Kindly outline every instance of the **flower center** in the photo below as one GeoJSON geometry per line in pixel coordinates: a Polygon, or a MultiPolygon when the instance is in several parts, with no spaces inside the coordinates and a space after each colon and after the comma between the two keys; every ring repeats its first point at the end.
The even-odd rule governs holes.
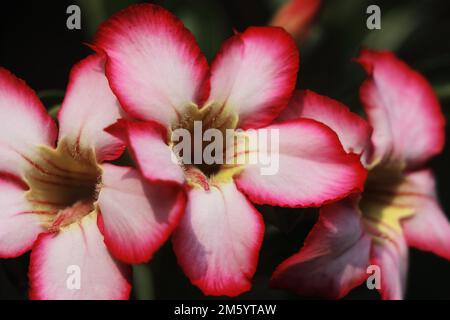
{"type": "Polygon", "coordinates": [[[400,221],[414,214],[414,212],[411,201],[411,194],[408,190],[408,183],[400,170],[382,167],[375,167],[375,168],[369,172],[364,192],[360,202],[360,208],[363,214],[365,224],[369,231],[376,237],[393,239],[394,233],[402,233],[400,221]]]}
{"type": "Polygon", "coordinates": [[[230,165],[227,161],[227,149],[236,144],[236,136],[235,131],[238,120],[237,114],[228,108],[215,104],[211,104],[199,109],[196,105],[191,105],[185,113],[181,116],[177,124],[173,126],[170,138],[170,142],[173,152],[177,156],[179,164],[183,166],[188,183],[194,186],[200,186],[207,190],[210,183],[214,183],[218,177],[223,178],[229,173],[236,171],[236,166],[230,165]]]}
{"type": "Polygon", "coordinates": [[[94,210],[98,192],[98,187],[101,182],[101,169],[97,164],[93,150],[81,150],[76,146],[68,144],[65,140],[61,140],[56,149],[51,148],[44,146],[40,146],[36,155],[33,159],[26,159],[31,165],[30,170],[26,171],[25,179],[29,189],[26,194],[26,198],[33,206],[35,211],[43,213],[50,217],[46,226],[49,231],[56,231],[77,221],[94,210]]]}

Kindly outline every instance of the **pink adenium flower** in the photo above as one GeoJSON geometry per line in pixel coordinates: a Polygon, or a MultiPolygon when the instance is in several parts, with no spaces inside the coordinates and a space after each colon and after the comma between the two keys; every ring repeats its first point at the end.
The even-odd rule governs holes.
{"type": "MultiPolygon", "coordinates": [[[[253,27],[235,35],[225,42],[210,68],[191,34],[174,15],[159,7],[145,4],[132,6],[112,17],[101,26],[96,37],[95,46],[107,54],[106,73],[111,87],[127,113],[137,121],[122,121],[108,130],[125,139],[142,173],[148,180],[184,187],[188,197],[186,211],[173,236],[174,250],[180,265],[193,284],[199,287],[205,294],[234,296],[250,289],[252,277],[255,271],[264,231],[263,219],[251,203],[294,207],[319,206],[361,190],[366,174],[357,155],[345,153],[336,134],[326,126],[314,120],[303,119],[278,123],[272,122],[287,105],[295,87],[298,65],[298,53],[294,41],[283,29],[272,27],[253,27]],[[260,164],[231,166],[212,164],[195,165],[172,162],[173,147],[172,132],[179,127],[191,131],[195,120],[202,121],[203,128],[234,129],[250,130],[279,129],[279,171],[274,175],[260,175],[260,164]]],[[[261,150],[250,150],[257,153],[261,150]]]]}
{"type": "Polygon", "coordinates": [[[147,261],[167,237],[179,219],[185,205],[184,193],[173,186],[151,186],[144,181],[135,169],[113,165],[105,162],[119,157],[124,149],[123,142],[102,130],[122,117],[118,103],[110,90],[104,72],[104,56],[94,55],[85,59],[73,68],[70,78],[67,93],[58,116],[59,131],[34,92],[23,82],[4,69],[0,70],[0,258],[11,258],[19,256],[31,249],[29,277],[30,281],[30,299],[127,299],[130,291],[129,277],[131,269],[123,262],[132,263],[147,261]],[[77,279],[69,277],[78,271],[77,279]]]}
{"type": "Polygon", "coordinates": [[[408,246],[431,252],[450,260],[450,225],[438,202],[433,175],[426,165],[428,160],[442,151],[445,137],[445,121],[438,102],[429,83],[418,73],[390,53],[363,50],[357,60],[370,75],[361,87],[360,97],[374,132],[371,136],[364,122],[342,105],[334,101],[309,92],[303,92],[294,98],[282,119],[303,117],[315,119],[328,125],[337,132],[346,149],[363,153],[369,173],[364,192],[359,196],[354,196],[321,208],[319,219],[307,238],[302,249],[282,263],[273,274],[272,283],[274,287],[292,290],[300,294],[336,298],[344,297],[350,290],[364,282],[368,278],[367,268],[370,264],[380,267],[381,286],[379,290],[383,299],[400,299],[404,297],[408,264],[408,246]]]}

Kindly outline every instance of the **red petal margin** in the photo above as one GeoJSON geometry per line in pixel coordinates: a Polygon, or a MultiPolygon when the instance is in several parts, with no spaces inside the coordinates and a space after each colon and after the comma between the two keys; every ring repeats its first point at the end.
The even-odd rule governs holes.
{"type": "Polygon", "coordinates": [[[360,89],[360,98],[373,128],[372,140],[374,147],[374,161],[381,160],[388,162],[401,162],[409,169],[414,169],[420,167],[432,157],[440,153],[444,147],[445,139],[445,118],[441,111],[439,102],[431,86],[423,76],[399,59],[391,52],[363,49],[356,60],[365,70],[368,74],[368,78],[363,83],[360,89]]]}
{"type": "Polygon", "coordinates": [[[250,27],[242,33],[238,33],[226,41],[213,61],[211,69],[211,94],[208,102],[217,103],[233,110],[239,115],[239,122],[238,127],[245,129],[262,127],[271,123],[275,118],[287,105],[295,87],[299,65],[299,54],[295,43],[291,36],[284,30],[278,27],[250,27]]]}
{"type": "Polygon", "coordinates": [[[184,108],[193,102],[201,106],[208,96],[210,88],[209,79],[209,67],[206,59],[200,50],[193,35],[176,16],[161,7],[150,4],[134,4],[114,15],[101,25],[95,37],[94,46],[107,54],[106,73],[113,91],[118,98],[123,108],[133,117],[140,120],[153,120],[165,125],[175,121],[184,108]]]}

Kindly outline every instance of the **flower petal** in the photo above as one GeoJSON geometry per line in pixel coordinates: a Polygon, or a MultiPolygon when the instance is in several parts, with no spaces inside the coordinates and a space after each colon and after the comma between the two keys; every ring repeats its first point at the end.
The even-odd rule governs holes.
{"type": "Polygon", "coordinates": [[[371,264],[379,266],[381,271],[381,288],[379,291],[383,300],[399,300],[403,299],[405,290],[408,270],[408,248],[406,242],[401,234],[396,234],[396,238],[392,238],[381,239],[372,245],[371,260],[371,264]]]}
{"type": "Polygon", "coordinates": [[[294,38],[299,39],[305,38],[310,28],[312,22],[318,13],[321,6],[321,0],[288,0],[276,13],[270,24],[274,26],[278,26],[282,27],[291,34],[294,38]]]}
{"type": "Polygon", "coordinates": [[[175,186],[150,185],[143,180],[135,169],[104,164],[102,179],[103,186],[100,192],[98,202],[101,212],[100,228],[105,238],[105,243],[112,254],[117,258],[128,263],[140,263],[148,261],[154,253],[167,239],[184,212],[186,199],[183,191],[175,186]]]}
{"type": "Polygon", "coordinates": [[[184,183],[184,171],[175,160],[177,160],[171,149],[166,143],[167,137],[167,130],[160,125],[154,122],[134,122],[123,120],[107,129],[107,131],[125,140],[133,156],[136,161],[141,172],[145,178],[153,182],[163,182],[174,183],[180,185],[184,183]]]}
{"type": "Polygon", "coordinates": [[[277,120],[281,121],[292,120],[300,118],[309,118],[321,122],[329,127],[336,132],[346,151],[361,154],[366,148],[370,142],[371,128],[367,122],[356,114],[351,112],[347,106],[335,100],[308,90],[300,90],[295,92],[287,108],[285,108],[277,120]]]}
{"type": "Polygon", "coordinates": [[[424,77],[397,58],[392,53],[363,50],[357,60],[365,69],[370,77],[361,85],[360,97],[374,131],[372,138],[374,149],[373,161],[399,162],[409,168],[418,167],[435,155],[441,152],[444,144],[445,136],[445,120],[436,97],[431,86],[424,77]]]}
{"type": "Polygon", "coordinates": [[[256,269],[258,257],[264,231],[264,225],[261,216],[245,197],[238,191],[233,183],[210,187],[209,192],[197,187],[189,191],[187,210],[179,226],[174,232],[173,243],[178,262],[193,284],[197,286],[207,295],[217,295],[236,296],[250,289],[251,285],[251,280],[256,269]]]}
{"type": "Polygon", "coordinates": [[[105,56],[98,54],[89,56],[73,67],[70,77],[66,95],[59,113],[58,118],[60,124],[59,141],[65,139],[79,147],[88,148],[94,148],[98,161],[113,160],[120,156],[125,147],[119,139],[105,132],[104,129],[122,117],[119,103],[110,88],[104,72],[105,56]]]}
{"type": "Polygon", "coordinates": [[[426,251],[430,251],[449,260],[450,260],[450,224],[448,219],[440,207],[437,200],[435,188],[435,180],[430,170],[422,170],[417,172],[411,173],[407,176],[407,180],[415,186],[415,190],[410,192],[415,195],[415,213],[412,217],[402,220],[402,228],[408,245],[426,251]]]}
{"type": "Polygon", "coordinates": [[[208,103],[215,103],[234,110],[239,114],[239,128],[250,128],[261,127],[270,123],[287,104],[295,86],[299,62],[297,47],[289,34],[281,28],[275,27],[250,27],[245,32],[237,34],[225,42],[212,65],[211,72],[211,94],[208,103]]]}
{"type": "Polygon", "coordinates": [[[272,130],[277,130],[279,134],[279,146],[278,150],[267,152],[272,165],[264,165],[262,161],[262,152],[258,151],[256,164],[249,164],[236,178],[237,187],[248,195],[251,201],[258,204],[266,204],[291,207],[297,207],[320,206],[329,202],[344,198],[351,193],[362,190],[366,175],[366,171],[360,162],[359,157],[353,154],[347,154],[343,149],[336,134],[329,128],[323,124],[309,119],[299,119],[292,121],[275,124],[257,131],[268,130],[268,136],[272,136],[272,130]],[[273,166],[269,174],[262,174],[264,168],[273,166]]]}
{"type": "Polygon", "coordinates": [[[368,275],[366,271],[369,264],[369,256],[371,244],[370,238],[364,233],[359,213],[352,199],[346,199],[322,208],[318,221],[308,236],[302,249],[278,266],[271,279],[271,286],[281,289],[289,289],[301,295],[312,296],[317,296],[335,299],[344,297],[352,289],[364,282],[368,275]]]}
{"type": "Polygon", "coordinates": [[[37,145],[44,145],[53,146],[57,135],[57,129],[55,124],[52,119],[48,116],[44,107],[33,90],[28,87],[25,82],[17,78],[8,71],[2,68],[0,68],[0,135],[0,172],[6,172],[23,177],[24,169],[30,165],[26,158],[29,158],[37,145]]]}
{"type": "Polygon", "coordinates": [[[43,224],[49,216],[45,212],[35,211],[25,198],[26,187],[19,181],[12,177],[0,176],[0,258],[10,258],[19,256],[25,252],[30,250],[38,235],[44,231],[43,224]]]}
{"type": "Polygon", "coordinates": [[[97,214],[94,212],[84,217],[79,223],[74,223],[57,233],[45,233],[40,235],[32,251],[30,262],[30,290],[29,294],[31,299],[67,300],[128,299],[131,287],[128,280],[130,269],[114,259],[109,253],[104,243],[103,238],[96,224],[97,214]],[[76,287],[76,275],[80,276],[80,287],[76,287]]]}
{"type": "Polygon", "coordinates": [[[209,92],[209,70],[206,59],[201,52],[193,36],[183,25],[181,21],[169,12],[162,8],[151,4],[140,4],[130,6],[115,15],[104,23],[100,28],[96,36],[95,45],[106,52],[109,58],[105,68],[111,87],[126,111],[135,118],[142,120],[153,120],[165,125],[172,123],[177,120],[184,108],[193,103],[200,105],[207,97],[209,92]]]}

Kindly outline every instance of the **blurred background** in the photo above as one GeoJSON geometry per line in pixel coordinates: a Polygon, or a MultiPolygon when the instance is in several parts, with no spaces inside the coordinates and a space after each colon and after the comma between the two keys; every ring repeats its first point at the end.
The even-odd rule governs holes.
{"type": "MultiPolygon", "coordinates": [[[[450,114],[450,2],[446,0],[399,0],[395,1],[353,0],[323,0],[320,6],[312,6],[295,20],[286,10],[289,0],[161,0],[152,2],[161,5],[176,14],[194,34],[207,58],[211,60],[224,40],[233,34],[233,30],[241,31],[252,25],[283,24],[296,36],[300,52],[299,88],[312,90],[344,102],[355,112],[361,112],[358,96],[358,89],[365,76],[361,68],[351,60],[362,46],[393,51],[410,65],[426,76],[433,86],[447,118],[450,114]],[[374,3],[381,8],[381,30],[368,30],[366,8],[374,3]]],[[[71,66],[92,52],[85,44],[91,42],[97,26],[113,13],[137,1],[123,0],[60,0],[56,1],[1,1],[0,6],[0,66],[7,68],[36,90],[48,109],[56,109],[63,97],[71,66]],[[77,4],[81,9],[81,30],[70,30],[66,28],[67,6],[77,4]]],[[[286,209],[270,207],[258,207],[264,216],[267,226],[265,239],[261,252],[259,267],[255,276],[253,289],[239,298],[290,299],[304,298],[268,287],[269,277],[276,266],[300,248],[304,239],[317,217],[316,210],[286,209]]],[[[200,291],[191,285],[178,267],[169,242],[158,252],[150,263],[134,267],[132,299],[195,299],[203,297],[200,291]]],[[[450,263],[431,254],[412,250],[406,299],[450,299],[450,263]]],[[[0,299],[27,299],[27,274],[29,254],[16,259],[0,259],[0,299]]],[[[437,175],[439,196],[445,212],[450,213],[450,149],[448,144],[444,152],[430,163],[437,175]]],[[[378,294],[363,286],[352,291],[345,299],[378,299],[378,294]]],[[[447,141],[449,141],[449,130],[447,126],[447,141]]]]}

